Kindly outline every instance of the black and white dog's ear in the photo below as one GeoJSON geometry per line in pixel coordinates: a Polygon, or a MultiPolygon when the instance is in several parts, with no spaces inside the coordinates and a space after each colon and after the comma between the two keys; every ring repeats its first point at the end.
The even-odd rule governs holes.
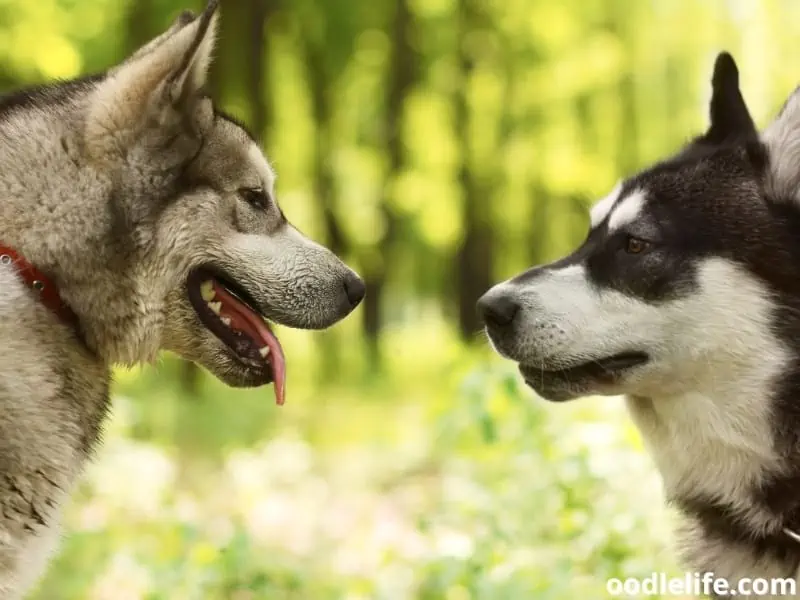
{"type": "Polygon", "coordinates": [[[769,195],[775,199],[800,201],[800,86],[789,97],[776,118],[762,133],[761,142],[766,149],[767,159],[767,165],[766,184],[769,195]]]}
{"type": "Polygon", "coordinates": [[[709,128],[700,141],[712,144],[720,144],[737,140],[757,140],[757,131],[739,87],[739,71],[733,58],[728,52],[722,52],[717,56],[714,66],[712,81],[712,94],[709,111],[710,123],[709,128]]]}
{"type": "Polygon", "coordinates": [[[149,135],[148,146],[158,147],[157,135],[166,140],[174,140],[187,126],[198,134],[212,117],[210,102],[204,97],[203,90],[208,77],[219,19],[219,0],[210,0],[204,12],[196,17],[188,12],[181,13],[167,31],[141,48],[128,59],[110,71],[91,96],[86,125],[86,147],[92,155],[122,154],[145,135],[149,135]]]}

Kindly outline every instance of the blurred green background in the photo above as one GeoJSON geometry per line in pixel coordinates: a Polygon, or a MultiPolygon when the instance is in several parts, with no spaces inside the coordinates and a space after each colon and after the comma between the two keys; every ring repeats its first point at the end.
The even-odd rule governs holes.
{"type": "MultiPolygon", "coordinates": [[[[34,598],[45,600],[223,599],[468,600],[605,598],[605,578],[646,576],[656,569],[677,573],[671,539],[673,516],[663,505],[658,478],[617,398],[599,398],[558,406],[544,404],[520,386],[513,367],[490,354],[475,317],[474,300],[494,282],[570,250],[587,230],[587,207],[623,176],[667,154],[704,127],[711,65],[718,49],[730,49],[741,63],[743,88],[757,122],[765,124],[800,77],[795,55],[800,34],[800,3],[792,1],[582,0],[222,0],[222,29],[211,88],[221,104],[257,131],[279,174],[278,196],[294,224],[345,257],[368,280],[368,299],[350,318],[326,333],[280,331],[289,361],[288,404],[278,410],[270,390],[234,391],[169,355],[155,365],[118,373],[113,412],[104,443],[67,511],[64,544],[34,598]]],[[[166,27],[182,8],[202,9],[199,0],[0,0],[0,85],[4,90],[105,69],[166,27]]]]}

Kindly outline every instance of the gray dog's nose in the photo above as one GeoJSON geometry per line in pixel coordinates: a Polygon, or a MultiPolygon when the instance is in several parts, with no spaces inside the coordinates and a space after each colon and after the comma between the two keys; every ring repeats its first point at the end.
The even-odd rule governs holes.
{"type": "Polygon", "coordinates": [[[511,324],[519,310],[519,304],[508,295],[504,293],[497,293],[490,290],[480,298],[477,304],[477,308],[480,316],[487,325],[500,327],[504,327],[511,324]]]}
{"type": "Polygon", "coordinates": [[[345,277],[344,282],[344,286],[347,298],[352,309],[358,306],[363,299],[365,295],[366,290],[364,281],[354,273],[348,273],[345,277]]]}

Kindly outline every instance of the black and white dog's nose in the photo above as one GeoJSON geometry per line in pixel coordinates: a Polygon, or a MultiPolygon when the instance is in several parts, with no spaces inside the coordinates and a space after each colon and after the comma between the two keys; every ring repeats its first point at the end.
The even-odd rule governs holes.
{"type": "Polygon", "coordinates": [[[344,287],[346,295],[351,307],[354,308],[358,306],[365,296],[366,288],[364,281],[354,273],[349,273],[344,280],[344,287]]]}
{"type": "Polygon", "coordinates": [[[486,325],[500,327],[506,327],[512,323],[520,308],[519,304],[509,295],[501,291],[490,290],[480,298],[477,304],[477,308],[480,315],[486,325]]]}

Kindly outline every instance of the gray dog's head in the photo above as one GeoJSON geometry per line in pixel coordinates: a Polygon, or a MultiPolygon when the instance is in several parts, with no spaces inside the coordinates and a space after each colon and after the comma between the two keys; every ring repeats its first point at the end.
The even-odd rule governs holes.
{"type": "MultiPolygon", "coordinates": [[[[277,204],[274,191],[275,174],[256,143],[238,123],[216,110],[210,98],[203,91],[210,65],[218,19],[217,2],[212,2],[198,18],[183,13],[171,28],[93,84],[88,100],[78,160],[89,164],[99,178],[111,181],[110,217],[121,285],[130,285],[131,297],[106,296],[129,303],[122,315],[83,314],[88,341],[118,362],[135,362],[152,352],[154,344],[201,364],[231,385],[259,385],[275,380],[281,397],[284,366],[281,348],[264,319],[292,327],[317,329],[330,326],[349,314],[364,297],[364,284],[358,276],[327,249],[306,238],[290,224],[277,204]]],[[[86,304],[74,288],[66,289],[79,308],[86,304]]]]}

